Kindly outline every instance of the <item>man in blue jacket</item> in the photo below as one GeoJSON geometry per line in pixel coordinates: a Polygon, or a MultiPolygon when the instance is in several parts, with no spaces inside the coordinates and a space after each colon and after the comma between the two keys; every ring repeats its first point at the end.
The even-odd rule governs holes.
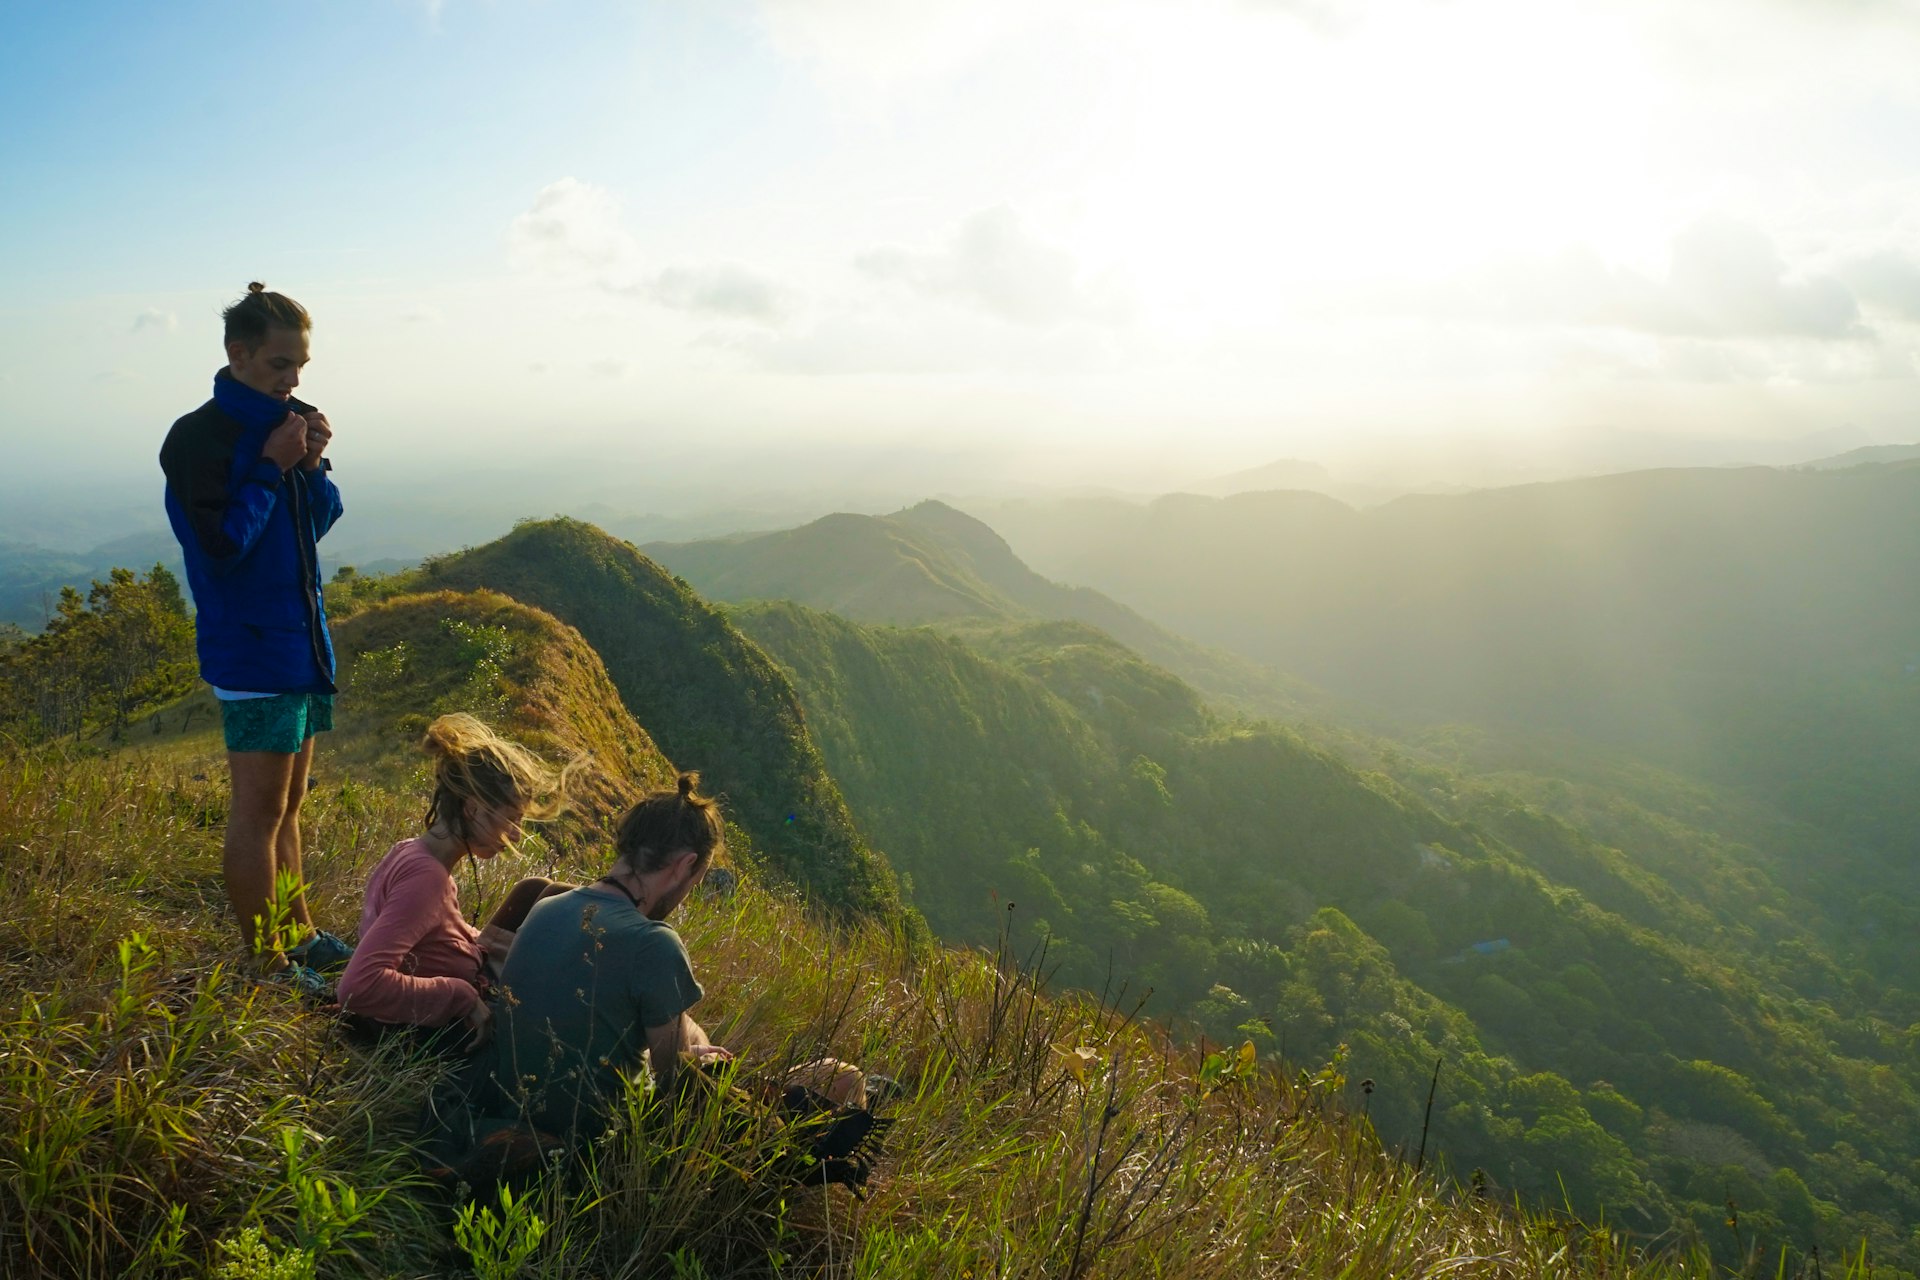
{"type": "Polygon", "coordinates": [[[310,317],[298,303],[255,282],[245,297],[224,312],[227,366],[215,374],[212,400],[174,422],[160,453],[168,518],[180,543],[195,607],[199,669],[220,700],[232,784],[223,864],[227,890],[248,950],[298,989],[319,995],[326,987],[317,970],[344,963],[345,944],[314,930],[302,891],[287,904],[300,946],[283,953],[262,924],[270,921],[276,875],[301,876],[300,806],[306,790],[315,733],[331,729],[335,666],[324,610],[316,544],[343,511],[325,452],[332,433],[323,413],[293,395],[308,357],[310,317]]]}

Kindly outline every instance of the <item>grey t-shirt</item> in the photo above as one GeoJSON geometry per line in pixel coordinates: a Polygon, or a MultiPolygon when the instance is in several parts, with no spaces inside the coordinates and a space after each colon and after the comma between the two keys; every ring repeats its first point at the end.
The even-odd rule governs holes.
{"type": "Polygon", "coordinates": [[[554,1133],[599,1133],[623,1088],[622,1078],[637,1069],[647,1045],[646,1030],[673,1021],[703,998],[682,942],[670,925],[645,918],[619,890],[595,883],[537,903],[518,932],[503,971],[495,1037],[486,1055],[495,1092],[490,1109],[503,1106],[554,1133]]]}

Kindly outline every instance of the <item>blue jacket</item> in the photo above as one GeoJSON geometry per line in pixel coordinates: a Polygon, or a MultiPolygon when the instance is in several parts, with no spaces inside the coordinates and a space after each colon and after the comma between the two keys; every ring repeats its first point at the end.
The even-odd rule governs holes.
{"type": "MultiPolygon", "coordinates": [[[[325,459],[318,470],[283,472],[261,452],[274,424],[247,426],[211,401],[174,422],[159,455],[166,481],[165,504],[171,526],[183,549],[187,577],[196,608],[197,650],[202,678],[219,688],[260,693],[334,692],[335,661],[325,614],[316,544],[342,513],[342,503],[325,459]]],[[[288,408],[304,414],[314,406],[292,399],[288,408]]]]}

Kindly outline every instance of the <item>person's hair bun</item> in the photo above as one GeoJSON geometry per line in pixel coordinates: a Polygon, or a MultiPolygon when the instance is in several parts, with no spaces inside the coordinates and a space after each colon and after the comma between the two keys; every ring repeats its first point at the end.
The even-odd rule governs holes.
{"type": "Polygon", "coordinates": [[[682,772],[677,778],[677,791],[680,799],[685,800],[691,798],[694,794],[699,782],[699,775],[697,771],[682,772]]]}
{"type": "Polygon", "coordinates": [[[248,286],[248,292],[251,294],[257,294],[265,292],[265,286],[262,282],[256,281],[251,281],[248,286]]]}
{"type": "Polygon", "coordinates": [[[450,713],[437,718],[426,727],[420,746],[427,754],[441,760],[451,759],[461,754],[482,727],[479,723],[463,713],[450,713]]]}

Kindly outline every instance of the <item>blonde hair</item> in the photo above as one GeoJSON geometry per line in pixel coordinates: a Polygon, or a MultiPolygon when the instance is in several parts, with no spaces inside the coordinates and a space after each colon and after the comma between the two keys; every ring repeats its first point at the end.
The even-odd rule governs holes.
{"type": "Polygon", "coordinates": [[[503,737],[476,718],[463,712],[441,715],[428,726],[420,746],[435,762],[435,788],[424,819],[429,829],[443,822],[454,837],[463,841],[468,838],[465,803],[470,800],[492,809],[523,807],[523,822],[553,819],[565,809],[572,777],[585,761],[576,758],[557,770],[528,750],[503,737]]]}

